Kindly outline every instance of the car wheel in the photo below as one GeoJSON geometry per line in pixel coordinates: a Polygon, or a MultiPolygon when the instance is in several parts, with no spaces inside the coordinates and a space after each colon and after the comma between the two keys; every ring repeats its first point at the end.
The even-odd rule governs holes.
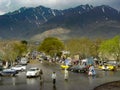
{"type": "Polygon", "coordinates": [[[15,75],[16,74],[12,74],[10,75],[14,77],[15,75]]]}
{"type": "Polygon", "coordinates": [[[23,67],[21,70],[22,71],[24,71],[23,67]]]}
{"type": "Polygon", "coordinates": [[[3,76],[1,73],[0,76],[3,76]]]}
{"type": "Polygon", "coordinates": [[[79,74],[81,71],[82,70],[78,70],[79,74]]]}

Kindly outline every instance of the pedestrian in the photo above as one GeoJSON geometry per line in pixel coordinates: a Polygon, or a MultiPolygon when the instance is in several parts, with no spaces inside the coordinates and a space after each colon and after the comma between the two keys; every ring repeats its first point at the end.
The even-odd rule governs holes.
{"type": "Polygon", "coordinates": [[[88,76],[89,75],[95,75],[96,73],[93,65],[90,65],[89,70],[88,76]]]}
{"type": "Polygon", "coordinates": [[[69,70],[65,69],[64,74],[64,78],[67,82],[68,78],[68,71],[69,70]]]}
{"type": "Polygon", "coordinates": [[[53,85],[55,86],[56,82],[56,73],[54,71],[52,74],[53,85]]]}
{"type": "Polygon", "coordinates": [[[39,76],[40,74],[40,80],[42,81],[43,76],[43,72],[41,68],[39,74],[40,72],[39,76]]]}

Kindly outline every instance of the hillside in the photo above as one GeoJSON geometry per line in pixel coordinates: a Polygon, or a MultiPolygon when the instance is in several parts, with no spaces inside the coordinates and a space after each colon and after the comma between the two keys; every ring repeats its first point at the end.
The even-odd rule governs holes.
{"type": "Polygon", "coordinates": [[[120,35],[120,12],[113,8],[106,5],[103,5],[94,7],[90,5],[81,5],[74,8],[71,8],[63,10],[58,10],[49,8],[42,6],[41,6],[34,8],[27,8],[23,7],[16,11],[8,13],[4,15],[0,16],[0,38],[3,39],[21,39],[32,40],[36,40],[38,41],[43,39],[46,37],[51,36],[55,36],[60,38],[64,40],[67,39],[75,37],[87,37],[92,38],[101,37],[108,38],[112,37],[116,35],[120,35]]]}

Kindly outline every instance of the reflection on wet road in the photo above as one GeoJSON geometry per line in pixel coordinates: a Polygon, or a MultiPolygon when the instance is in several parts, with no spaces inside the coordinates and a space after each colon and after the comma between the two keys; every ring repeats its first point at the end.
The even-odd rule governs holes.
{"type": "Polygon", "coordinates": [[[27,65],[27,69],[33,66],[36,66],[42,69],[43,71],[43,81],[40,81],[39,77],[35,78],[26,78],[26,72],[21,72],[15,77],[1,77],[0,82],[0,89],[3,90],[91,90],[95,87],[103,83],[112,81],[116,80],[120,80],[119,78],[120,74],[120,71],[112,72],[114,71],[103,71],[97,70],[97,75],[93,77],[91,76],[86,75],[88,74],[82,73],[77,73],[69,72],[69,77],[68,81],[65,81],[64,78],[64,71],[60,69],[59,65],[46,63],[41,63],[43,64],[31,65],[27,65]],[[53,71],[55,71],[57,75],[57,79],[56,86],[53,86],[52,82],[51,75],[53,71]]]}

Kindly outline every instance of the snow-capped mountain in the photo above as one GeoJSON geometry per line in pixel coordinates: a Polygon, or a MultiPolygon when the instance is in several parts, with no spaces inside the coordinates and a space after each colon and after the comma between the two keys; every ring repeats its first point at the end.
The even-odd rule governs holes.
{"type": "Polygon", "coordinates": [[[64,9],[66,10],[61,10],[53,9],[42,6],[41,6],[34,8],[24,8],[26,7],[20,8],[20,9],[13,12],[8,13],[4,15],[0,16],[0,37],[4,39],[13,38],[24,39],[28,39],[33,37],[36,35],[44,33],[46,31],[57,28],[58,31],[58,28],[63,28],[64,30],[69,29],[70,31],[69,33],[65,34],[64,35],[76,37],[82,36],[95,37],[97,34],[97,36],[105,35],[106,38],[107,37],[113,36],[119,34],[120,34],[120,22],[120,12],[113,8],[109,6],[105,5],[94,7],[91,5],[81,5],[74,8],[64,9]],[[109,31],[109,35],[107,32],[106,36],[105,34],[102,34],[109,31]]]}

